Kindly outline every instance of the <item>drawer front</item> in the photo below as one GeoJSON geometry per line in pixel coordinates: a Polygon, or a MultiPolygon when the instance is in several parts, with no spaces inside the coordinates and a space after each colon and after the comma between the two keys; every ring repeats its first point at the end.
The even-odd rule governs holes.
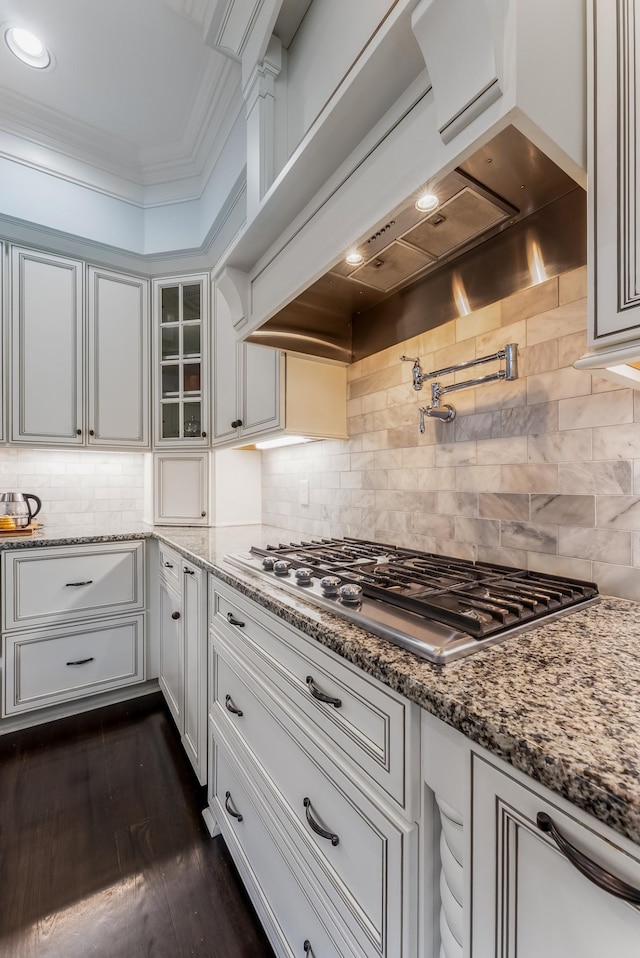
{"type": "Polygon", "coordinates": [[[320,958],[360,958],[362,952],[352,947],[347,948],[336,931],[335,925],[326,914],[320,917],[321,907],[304,881],[296,872],[294,850],[287,847],[286,837],[225,748],[211,730],[210,737],[210,806],[247,887],[276,953],[291,958],[308,954],[320,958]],[[309,942],[311,950],[305,951],[305,942],[309,942]]]}
{"type": "Polygon", "coordinates": [[[181,575],[182,561],[180,555],[172,550],[161,542],[159,545],[159,553],[160,573],[161,577],[177,591],[180,591],[181,585],[181,575]]]}
{"type": "Polygon", "coordinates": [[[144,615],[137,615],[87,627],[75,626],[43,632],[9,635],[4,638],[5,684],[3,715],[22,712],[144,681],[144,615]]]}
{"type": "Polygon", "coordinates": [[[333,893],[333,900],[359,940],[368,939],[367,954],[397,956],[402,954],[400,910],[395,895],[402,885],[402,859],[404,831],[393,823],[334,766],[303,729],[296,727],[290,716],[254,673],[235,657],[232,651],[219,642],[213,670],[215,703],[212,711],[214,723],[231,735],[238,735],[254,758],[256,767],[263,769],[276,799],[291,822],[302,846],[307,848],[309,860],[333,893]]]}
{"type": "Polygon", "coordinates": [[[368,777],[411,818],[417,812],[418,796],[414,794],[407,780],[407,753],[415,749],[417,760],[419,709],[373,680],[332,653],[298,633],[276,618],[232,591],[220,587],[220,582],[212,579],[210,619],[214,627],[236,644],[241,643],[243,652],[259,672],[267,676],[308,720],[315,730],[322,732],[330,746],[349,758],[357,772],[368,777]],[[320,695],[328,695],[336,704],[321,701],[320,695]]]}
{"type": "Polygon", "coordinates": [[[39,548],[4,554],[3,603],[4,629],[32,628],[57,622],[66,622],[84,618],[144,609],[144,542],[131,542],[105,545],[79,546],[56,549],[39,548]]]}

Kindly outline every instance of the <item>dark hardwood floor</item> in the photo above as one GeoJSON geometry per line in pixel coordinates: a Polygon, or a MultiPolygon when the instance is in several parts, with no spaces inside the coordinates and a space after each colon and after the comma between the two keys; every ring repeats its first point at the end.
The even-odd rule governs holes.
{"type": "Polygon", "coordinates": [[[179,738],[159,693],[0,738],[0,955],[12,958],[264,958],[273,955],[221,838],[210,839],[200,815],[206,800],[182,750],[179,738]]]}

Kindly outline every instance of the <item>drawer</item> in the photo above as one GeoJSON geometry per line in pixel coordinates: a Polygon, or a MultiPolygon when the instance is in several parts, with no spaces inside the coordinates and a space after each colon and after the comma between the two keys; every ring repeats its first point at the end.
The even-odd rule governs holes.
{"type": "Polygon", "coordinates": [[[214,726],[224,730],[232,741],[238,735],[266,780],[265,797],[275,803],[290,822],[301,853],[318,877],[318,882],[330,890],[332,902],[368,955],[384,955],[394,958],[403,956],[401,897],[405,844],[411,842],[411,828],[390,819],[331,762],[305,729],[297,727],[286,710],[252,671],[221,643],[215,655],[213,674],[215,703],[212,712],[214,726]]]}
{"type": "Polygon", "coordinates": [[[210,729],[210,806],[276,953],[291,958],[308,954],[317,958],[361,958],[363,952],[354,944],[346,946],[337,932],[334,921],[325,913],[296,869],[295,850],[288,847],[286,837],[225,747],[210,729]],[[305,953],[305,942],[309,942],[310,948],[305,953]]]}
{"type": "Polygon", "coordinates": [[[411,819],[419,813],[419,795],[411,771],[419,761],[419,708],[374,680],[333,653],[307,638],[255,604],[222,585],[212,576],[210,620],[214,628],[242,648],[242,654],[283,693],[306,718],[314,730],[323,734],[328,746],[349,759],[357,773],[368,777],[411,819]],[[321,701],[320,694],[330,697],[336,704],[321,701]]]}
{"type": "Polygon", "coordinates": [[[181,575],[182,561],[180,555],[162,543],[159,543],[159,554],[160,574],[165,581],[171,585],[176,591],[180,591],[181,587],[181,575]]]}
{"type": "Polygon", "coordinates": [[[43,632],[13,634],[4,637],[5,688],[4,692],[3,715],[22,712],[144,681],[144,615],[136,615],[90,626],[74,626],[43,632]]]}
{"type": "Polygon", "coordinates": [[[37,548],[3,553],[3,629],[30,628],[61,622],[144,609],[144,541],[52,548],[37,548]]]}

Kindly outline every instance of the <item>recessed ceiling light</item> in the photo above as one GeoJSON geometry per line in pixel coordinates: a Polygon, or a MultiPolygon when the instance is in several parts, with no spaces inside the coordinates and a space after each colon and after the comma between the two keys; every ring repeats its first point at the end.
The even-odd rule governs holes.
{"type": "Polygon", "coordinates": [[[439,199],[434,193],[425,193],[416,200],[415,205],[416,209],[422,212],[430,212],[436,209],[439,204],[439,199]]]}
{"type": "Polygon", "coordinates": [[[346,256],[346,260],[347,264],[352,266],[356,266],[362,263],[364,258],[362,254],[357,251],[352,251],[346,256]]]}
{"type": "Polygon", "coordinates": [[[5,42],[14,55],[27,65],[39,69],[44,69],[51,65],[53,57],[41,41],[32,33],[22,28],[10,27],[5,31],[5,42]]]}

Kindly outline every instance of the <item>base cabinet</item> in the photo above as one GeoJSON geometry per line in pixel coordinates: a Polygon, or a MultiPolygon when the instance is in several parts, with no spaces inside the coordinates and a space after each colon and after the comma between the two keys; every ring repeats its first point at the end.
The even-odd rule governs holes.
{"type": "Polygon", "coordinates": [[[424,958],[575,958],[600,958],[611,955],[617,958],[635,958],[640,940],[640,909],[605,890],[599,883],[609,884],[612,876],[635,888],[640,897],[640,847],[462,736],[427,713],[422,714],[422,762],[426,820],[428,808],[433,808],[433,841],[423,842],[421,920],[424,958]],[[573,848],[592,876],[588,879],[572,862],[573,848]],[[550,821],[557,836],[545,829],[550,821]]]}
{"type": "Polygon", "coordinates": [[[214,579],[210,583],[210,699],[209,703],[210,757],[209,810],[228,842],[260,914],[270,916],[265,925],[277,955],[304,955],[304,941],[310,942],[308,954],[370,958],[413,958],[416,953],[417,850],[418,834],[413,796],[403,788],[405,763],[410,768],[413,750],[417,748],[415,707],[356,671],[338,658],[214,579]],[[377,765],[358,760],[369,748],[376,735],[390,753],[377,765]],[[268,833],[273,836],[281,856],[284,852],[287,872],[272,874],[268,833]],[[356,716],[370,719],[359,740],[344,746],[349,728],[356,732],[356,716]],[[264,824],[254,824],[256,813],[264,824]]]}
{"type": "Polygon", "coordinates": [[[473,958],[566,958],[573,955],[588,958],[614,955],[618,958],[636,958],[640,940],[640,910],[597,886],[596,881],[605,881],[613,875],[640,889],[640,849],[602,829],[547,798],[540,789],[522,783],[476,755],[473,762],[472,919],[473,958]],[[549,820],[561,838],[592,863],[594,882],[581,874],[549,833],[540,829],[549,820]]]}
{"type": "Polygon", "coordinates": [[[162,546],[160,550],[161,560],[159,594],[160,620],[160,666],[159,683],[170,711],[181,735],[183,746],[201,784],[206,783],[207,767],[206,719],[206,596],[207,580],[200,569],[185,560],[177,553],[162,546]]]}
{"type": "Polygon", "coordinates": [[[142,683],[146,676],[145,597],[145,548],[141,540],[68,546],[5,550],[1,557],[2,593],[2,717],[14,716],[142,683]]]}

